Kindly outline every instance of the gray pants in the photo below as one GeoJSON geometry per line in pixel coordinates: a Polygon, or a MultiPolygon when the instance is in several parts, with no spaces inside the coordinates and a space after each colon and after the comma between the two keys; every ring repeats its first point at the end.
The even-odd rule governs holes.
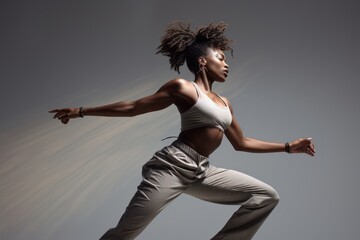
{"type": "Polygon", "coordinates": [[[246,240],[251,239],[266,218],[276,206],[279,200],[277,192],[270,186],[256,179],[237,171],[217,168],[209,164],[208,158],[200,155],[191,148],[177,140],[170,145],[155,153],[153,157],[144,165],[142,173],[143,179],[137,190],[116,227],[108,230],[99,240],[126,240],[135,239],[161,210],[165,208],[169,203],[182,193],[185,193],[203,200],[223,204],[237,204],[241,206],[233,215],[219,232],[211,240],[246,240]]]}

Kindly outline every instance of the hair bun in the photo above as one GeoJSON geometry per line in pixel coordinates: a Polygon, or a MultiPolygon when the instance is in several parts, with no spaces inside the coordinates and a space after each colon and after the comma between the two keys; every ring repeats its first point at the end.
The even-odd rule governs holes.
{"type": "Polygon", "coordinates": [[[193,47],[190,46],[197,45],[203,45],[202,42],[207,46],[218,48],[224,51],[227,50],[233,50],[228,46],[231,42],[223,34],[227,26],[223,21],[218,24],[214,24],[212,23],[207,26],[203,26],[196,31],[196,33],[190,30],[190,24],[179,21],[175,21],[166,28],[164,36],[161,39],[161,43],[158,48],[157,54],[160,53],[170,58],[169,61],[172,69],[179,71],[180,66],[184,64],[193,47]]]}
{"type": "Polygon", "coordinates": [[[195,33],[190,30],[190,23],[185,23],[181,21],[175,21],[168,26],[165,31],[165,35],[161,38],[161,44],[158,48],[157,54],[160,53],[166,56],[170,57],[170,63],[172,68],[179,72],[179,67],[185,63],[186,57],[185,51],[187,47],[189,47],[195,40],[195,33]]]}
{"type": "Polygon", "coordinates": [[[203,41],[210,41],[214,40],[225,39],[224,34],[224,32],[227,26],[228,25],[223,22],[221,22],[217,24],[211,23],[207,26],[204,26],[198,29],[196,35],[196,40],[203,41]]]}

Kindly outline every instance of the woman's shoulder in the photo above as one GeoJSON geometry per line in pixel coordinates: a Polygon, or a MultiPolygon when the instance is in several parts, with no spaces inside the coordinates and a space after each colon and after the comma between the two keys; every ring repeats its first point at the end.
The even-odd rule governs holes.
{"type": "Polygon", "coordinates": [[[165,83],[163,86],[164,87],[168,89],[170,89],[175,92],[177,92],[190,91],[188,90],[193,88],[193,87],[190,81],[187,80],[182,78],[175,78],[165,83]]]}
{"type": "Polygon", "coordinates": [[[187,103],[193,104],[193,102],[195,102],[197,98],[197,94],[195,89],[192,83],[189,81],[185,79],[181,78],[177,78],[171,80],[164,84],[162,88],[166,89],[166,90],[170,95],[175,97],[176,101],[181,102],[185,101],[187,103]]]}
{"type": "Polygon", "coordinates": [[[191,82],[185,79],[181,78],[177,78],[173,79],[167,82],[167,84],[179,87],[181,88],[191,86],[191,82]]]}

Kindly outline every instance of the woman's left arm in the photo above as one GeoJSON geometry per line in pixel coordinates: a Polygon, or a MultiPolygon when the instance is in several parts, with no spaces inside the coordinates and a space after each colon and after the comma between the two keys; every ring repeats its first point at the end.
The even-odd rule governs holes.
{"type": "Polygon", "coordinates": [[[278,143],[262,141],[257,139],[244,137],[243,132],[239,124],[233,114],[232,108],[227,99],[228,105],[230,108],[232,116],[232,122],[228,129],[224,132],[226,136],[236,151],[241,151],[259,153],[281,152],[296,153],[305,153],[311,156],[315,156],[315,150],[314,145],[311,141],[311,138],[306,138],[302,139],[302,138],[296,140],[288,143],[289,147],[287,150],[286,143],[278,143]]]}

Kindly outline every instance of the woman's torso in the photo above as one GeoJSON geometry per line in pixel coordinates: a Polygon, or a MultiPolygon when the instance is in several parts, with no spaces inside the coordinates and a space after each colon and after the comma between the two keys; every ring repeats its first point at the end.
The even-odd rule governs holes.
{"type": "Polygon", "coordinates": [[[193,83],[187,82],[184,85],[180,100],[174,102],[182,116],[182,127],[190,128],[188,129],[182,129],[178,139],[191,147],[200,154],[204,156],[208,156],[218,148],[221,143],[225,129],[231,122],[231,114],[227,102],[214,93],[202,91],[199,86],[193,83]],[[188,114],[190,110],[192,112],[191,116],[195,115],[194,124],[190,123],[193,120],[188,120],[186,125],[194,125],[192,126],[184,126],[183,121],[185,120],[183,115],[188,114]],[[210,117],[201,112],[201,108],[211,109],[210,113],[210,117]],[[215,118],[221,118],[214,120],[219,120],[217,124],[213,119],[205,119],[212,117],[213,114],[215,118]],[[200,110],[192,109],[195,107],[199,108],[200,110]],[[212,125],[211,122],[215,122],[212,125]]]}
{"type": "Polygon", "coordinates": [[[204,127],[202,128],[198,128],[185,131],[182,131],[179,135],[178,139],[186,144],[192,148],[197,152],[202,155],[207,157],[219,147],[221,143],[223,136],[223,132],[220,130],[216,128],[208,127],[204,127]]]}

